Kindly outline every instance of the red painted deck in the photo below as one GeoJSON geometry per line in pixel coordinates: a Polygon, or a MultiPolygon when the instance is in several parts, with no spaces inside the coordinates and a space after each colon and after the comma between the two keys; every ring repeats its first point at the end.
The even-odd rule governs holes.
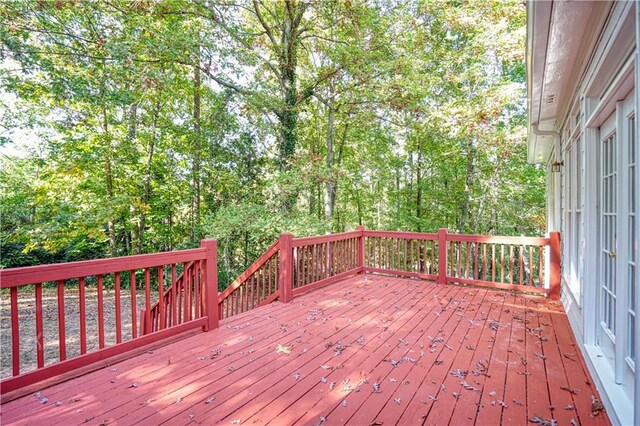
{"type": "Polygon", "coordinates": [[[430,282],[368,275],[359,275],[295,298],[290,304],[274,303],[222,321],[219,329],[189,337],[103,369],[41,390],[39,396],[29,395],[1,405],[1,424],[190,424],[342,424],[365,425],[418,424],[437,425],[488,424],[530,424],[530,418],[554,419],[561,425],[610,424],[605,412],[592,417],[592,395],[598,396],[585,367],[561,305],[541,297],[452,285],[440,286],[430,282]]]}

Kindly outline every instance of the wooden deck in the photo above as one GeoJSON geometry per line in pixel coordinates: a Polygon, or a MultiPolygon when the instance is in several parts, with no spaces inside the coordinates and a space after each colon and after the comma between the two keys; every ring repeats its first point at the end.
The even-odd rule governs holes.
{"type": "Polygon", "coordinates": [[[293,299],[288,305],[277,302],[222,321],[218,329],[175,342],[146,353],[2,405],[1,424],[195,424],[319,424],[388,425],[395,424],[459,425],[534,424],[529,419],[556,420],[561,425],[610,424],[604,412],[592,417],[592,396],[599,397],[587,372],[560,303],[537,296],[371,275],[358,275],[293,299]]]}

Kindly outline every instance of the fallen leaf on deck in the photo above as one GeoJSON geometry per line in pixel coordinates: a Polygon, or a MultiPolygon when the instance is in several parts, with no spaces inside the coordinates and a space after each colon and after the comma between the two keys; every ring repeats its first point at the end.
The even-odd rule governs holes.
{"type": "Polygon", "coordinates": [[[208,404],[212,403],[215,399],[215,397],[213,396],[211,397],[206,400],[205,399],[205,404],[208,404]]]}
{"type": "Polygon", "coordinates": [[[573,389],[565,386],[561,386],[560,389],[563,390],[567,391],[572,394],[575,395],[579,394],[577,389],[573,389]]]}
{"type": "Polygon", "coordinates": [[[135,388],[139,387],[139,385],[136,381],[136,383],[134,383],[128,386],[128,388],[135,388]]]}
{"type": "Polygon", "coordinates": [[[591,395],[592,406],[591,407],[591,414],[593,417],[598,416],[600,412],[604,411],[604,407],[600,400],[599,400],[593,395],[591,395]]]}
{"type": "Polygon", "coordinates": [[[537,416],[534,416],[529,419],[529,422],[537,424],[543,426],[556,426],[557,422],[553,419],[545,419],[541,417],[537,416]]]}
{"type": "Polygon", "coordinates": [[[276,351],[277,353],[282,354],[289,355],[291,352],[292,346],[284,346],[280,344],[277,345],[276,351]]]}

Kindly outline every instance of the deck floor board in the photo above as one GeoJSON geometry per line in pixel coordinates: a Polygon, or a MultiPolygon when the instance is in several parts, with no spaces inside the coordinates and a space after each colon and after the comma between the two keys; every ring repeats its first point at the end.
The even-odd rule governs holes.
{"type": "Polygon", "coordinates": [[[562,426],[574,419],[581,424],[610,424],[605,412],[591,416],[591,395],[598,397],[560,304],[540,297],[462,286],[439,286],[431,282],[373,275],[359,275],[304,294],[288,304],[274,303],[222,321],[219,329],[195,335],[40,391],[51,401],[45,405],[31,395],[1,405],[1,424],[182,424],[267,424],[276,425],[349,424],[358,425],[385,424],[463,425],[528,424],[531,416],[557,420],[562,426]],[[219,355],[211,357],[213,349],[220,349],[219,355]],[[290,354],[283,353],[283,348],[290,348],[290,354]]]}

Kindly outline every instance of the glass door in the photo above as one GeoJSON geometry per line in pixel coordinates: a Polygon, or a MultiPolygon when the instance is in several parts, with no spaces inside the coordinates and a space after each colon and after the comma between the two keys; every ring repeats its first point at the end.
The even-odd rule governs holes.
{"type": "Polygon", "coordinates": [[[600,128],[600,224],[599,245],[600,249],[599,258],[599,325],[600,329],[599,338],[599,343],[608,359],[614,364],[615,356],[616,326],[616,308],[617,288],[616,284],[617,230],[617,171],[616,150],[617,140],[615,114],[612,114],[600,128]]]}

